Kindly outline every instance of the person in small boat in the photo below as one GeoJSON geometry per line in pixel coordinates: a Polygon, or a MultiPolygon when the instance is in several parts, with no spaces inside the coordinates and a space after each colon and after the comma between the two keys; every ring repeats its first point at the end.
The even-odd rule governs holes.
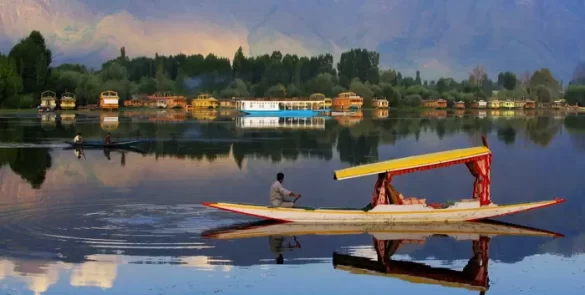
{"type": "Polygon", "coordinates": [[[110,132],[108,132],[104,140],[104,144],[110,144],[112,143],[111,136],[110,132]]]}
{"type": "Polygon", "coordinates": [[[366,206],[365,210],[372,209],[375,205],[382,204],[406,205],[421,204],[425,204],[427,199],[418,199],[413,197],[409,198],[406,198],[393,187],[388,180],[388,173],[379,173],[377,181],[375,187],[372,202],[366,206]]]}
{"type": "Polygon", "coordinates": [[[281,185],[284,179],[284,174],[279,172],[276,180],[272,185],[270,191],[270,201],[273,206],[278,207],[286,207],[290,208],[294,207],[294,200],[295,200],[301,197],[301,195],[290,191],[286,189],[281,185]],[[296,198],[292,200],[288,197],[293,197],[296,198]]]}
{"type": "Polygon", "coordinates": [[[74,142],[74,143],[78,144],[83,143],[83,138],[80,132],[78,132],[76,136],[75,136],[73,140],[74,142]]]}

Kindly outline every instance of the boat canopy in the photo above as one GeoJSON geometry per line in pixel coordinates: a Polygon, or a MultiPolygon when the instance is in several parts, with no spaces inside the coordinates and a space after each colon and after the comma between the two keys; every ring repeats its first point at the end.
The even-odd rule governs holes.
{"type": "Polygon", "coordinates": [[[491,152],[487,144],[487,140],[483,137],[483,146],[446,151],[414,156],[362,165],[334,171],[334,180],[341,180],[385,173],[387,174],[390,183],[392,176],[445,167],[460,164],[466,164],[470,172],[476,179],[474,183],[474,199],[480,199],[481,206],[491,204],[490,195],[490,187],[491,179],[490,175],[492,156],[491,152]]]}

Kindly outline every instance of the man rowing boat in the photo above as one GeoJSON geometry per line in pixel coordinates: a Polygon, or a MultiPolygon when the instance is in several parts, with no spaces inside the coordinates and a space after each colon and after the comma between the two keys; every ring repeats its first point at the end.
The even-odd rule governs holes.
{"type": "Polygon", "coordinates": [[[111,136],[110,132],[108,132],[104,140],[104,144],[106,144],[107,145],[112,143],[111,136]]]}
{"type": "Polygon", "coordinates": [[[80,132],[78,132],[76,136],[75,136],[73,141],[74,141],[75,144],[79,144],[83,143],[83,138],[80,132]]]}
{"type": "Polygon", "coordinates": [[[272,185],[270,191],[270,200],[272,205],[276,207],[285,207],[289,208],[294,207],[294,201],[302,196],[286,189],[282,185],[284,178],[284,173],[278,173],[276,181],[272,185]],[[291,200],[287,197],[295,197],[295,199],[291,200]]]}

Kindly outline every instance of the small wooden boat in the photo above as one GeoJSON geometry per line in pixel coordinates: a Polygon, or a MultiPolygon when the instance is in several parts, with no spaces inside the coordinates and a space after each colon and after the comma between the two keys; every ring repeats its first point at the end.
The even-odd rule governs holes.
{"type": "Polygon", "coordinates": [[[65,141],[65,143],[70,145],[74,147],[87,147],[108,148],[114,148],[129,147],[136,144],[142,142],[138,140],[133,141],[113,142],[109,144],[106,144],[102,141],[85,141],[81,144],[72,142],[73,141],[65,141]]]}
{"type": "Polygon", "coordinates": [[[504,205],[499,205],[492,203],[490,194],[492,154],[484,137],[482,146],[441,152],[409,157],[353,167],[335,171],[334,180],[341,180],[371,175],[378,175],[378,181],[375,186],[372,202],[364,208],[349,209],[345,208],[313,208],[305,207],[285,208],[259,205],[219,202],[203,202],[204,206],[227,211],[267,219],[271,219],[286,222],[319,223],[391,223],[412,222],[416,223],[439,222],[456,222],[486,219],[550,206],[562,203],[566,200],[556,198],[552,200],[504,205]],[[426,170],[450,166],[464,163],[475,179],[472,199],[463,199],[450,204],[426,204],[426,199],[405,198],[399,193],[382,192],[381,187],[385,187],[387,191],[391,191],[391,180],[395,176],[426,170]],[[397,197],[395,202],[390,204],[388,194],[397,197]],[[383,179],[382,186],[379,179],[383,179]]]}

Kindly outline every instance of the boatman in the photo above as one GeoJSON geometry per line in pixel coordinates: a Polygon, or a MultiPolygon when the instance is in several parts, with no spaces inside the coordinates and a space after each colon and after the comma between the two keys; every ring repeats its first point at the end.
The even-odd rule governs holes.
{"type": "Polygon", "coordinates": [[[107,144],[111,144],[112,140],[111,142],[111,136],[110,132],[108,132],[104,140],[104,144],[109,145],[107,144]]]}
{"type": "Polygon", "coordinates": [[[301,197],[301,195],[290,191],[286,189],[281,185],[284,179],[284,174],[279,172],[276,180],[272,185],[270,191],[270,201],[273,206],[278,207],[284,207],[291,208],[295,206],[293,201],[301,197]],[[294,197],[295,199],[291,201],[289,197],[294,197]]]}
{"type": "Polygon", "coordinates": [[[80,132],[78,132],[76,136],[75,136],[73,141],[74,141],[75,144],[78,144],[83,142],[83,138],[80,132]]]}

